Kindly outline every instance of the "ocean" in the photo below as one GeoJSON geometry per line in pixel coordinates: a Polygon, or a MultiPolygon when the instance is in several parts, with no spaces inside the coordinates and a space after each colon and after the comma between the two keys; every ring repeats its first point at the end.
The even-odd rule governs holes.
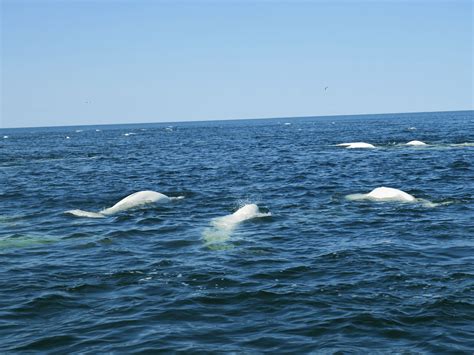
{"type": "Polygon", "coordinates": [[[348,352],[391,353],[471,353],[474,349],[474,111],[450,112],[119,125],[10,129],[0,129],[0,353],[145,353],[149,352],[256,353],[344,353],[348,352]],[[409,202],[346,198],[354,194],[365,194],[380,186],[399,189],[417,198],[409,202]],[[134,192],[151,190],[166,195],[160,203],[128,204],[107,214],[103,211],[134,192]],[[375,149],[350,149],[336,144],[367,141],[375,149]],[[75,215],[71,210],[89,211],[95,218],[75,215]],[[245,205],[253,209],[246,214],[232,214],[245,205]],[[412,140],[424,141],[427,146],[406,146],[412,140]]]}

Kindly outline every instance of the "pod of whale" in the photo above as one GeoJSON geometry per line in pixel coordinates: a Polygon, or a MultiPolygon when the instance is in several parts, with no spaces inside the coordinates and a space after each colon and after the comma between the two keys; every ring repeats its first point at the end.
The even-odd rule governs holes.
{"type": "Polygon", "coordinates": [[[211,222],[211,227],[204,230],[203,237],[207,244],[222,243],[229,239],[234,230],[241,222],[255,218],[271,216],[271,213],[261,213],[258,206],[255,204],[246,204],[235,212],[226,216],[214,218],[211,222]]]}
{"type": "Polygon", "coordinates": [[[182,196],[178,197],[169,197],[161,193],[156,192],[154,191],[146,190],[134,193],[124,198],[111,207],[103,210],[99,212],[91,212],[85,211],[78,209],[66,211],[68,213],[78,217],[101,218],[123,211],[140,206],[147,204],[154,203],[165,203],[169,202],[174,199],[179,199],[183,198],[182,196]]]}
{"type": "Polygon", "coordinates": [[[375,148],[375,146],[369,143],[361,142],[354,142],[350,143],[345,143],[337,144],[337,146],[340,146],[345,147],[348,149],[371,148],[375,148]]]}
{"type": "Polygon", "coordinates": [[[346,198],[350,200],[364,200],[385,201],[408,202],[415,202],[417,198],[401,190],[395,188],[385,187],[379,187],[366,194],[355,194],[347,195],[346,198]]]}

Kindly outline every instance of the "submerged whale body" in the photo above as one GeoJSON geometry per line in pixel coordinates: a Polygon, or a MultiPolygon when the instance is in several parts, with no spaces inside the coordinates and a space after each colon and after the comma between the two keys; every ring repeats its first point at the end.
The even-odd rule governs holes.
{"type": "Polygon", "coordinates": [[[353,142],[351,143],[345,143],[337,144],[337,146],[339,146],[346,147],[347,149],[351,149],[368,148],[375,148],[375,146],[369,143],[361,142],[353,142]]]}
{"type": "Polygon", "coordinates": [[[99,212],[91,212],[80,210],[70,210],[65,212],[79,217],[100,218],[133,208],[147,204],[154,203],[166,203],[174,199],[178,199],[183,197],[171,198],[161,193],[156,192],[146,190],[148,191],[140,191],[132,194],[124,198],[111,207],[103,210],[99,212]]]}
{"type": "Polygon", "coordinates": [[[206,228],[203,233],[204,240],[209,244],[220,243],[224,242],[229,239],[231,234],[240,223],[254,218],[271,216],[271,213],[261,213],[258,206],[255,204],[246,204],[235,212],[226,216],[214,218],[210,223],[213,228],[206,228]]]}
{"type": "Polygon", "coordinates": [[[412,140],[414,141],[411,141],[405,144],[408,146],[426,146],[427,144],[421,141],[416,140],[412,140]]]}
{"type": "Polygon", "coordinates": [[[369,193],[365,194],[354,194],[346,196],[350,200],[365,200],[386,201],[409,202],[415,202],[417,198],[401,190],[393,188],[387,187],[378,187],[373,190],[369,193]]]}

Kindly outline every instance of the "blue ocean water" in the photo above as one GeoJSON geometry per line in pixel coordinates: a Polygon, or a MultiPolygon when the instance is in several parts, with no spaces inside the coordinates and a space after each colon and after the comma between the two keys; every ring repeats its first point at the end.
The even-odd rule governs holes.
{"type": "Polygon", "coordinates": [[[82,353],[176,351],[199,352],[369,352],[473,353],[474,343],[474,112],[455,112],[375,115],[158,124],[11,129],[0,131],[0,352],[82,353]],[[80,218],[64,212],[73,209],[99,211],[140,190],[154,190],[172,197],[185,196],[165,204],[149,204],[101,218],[80,218]],[[205,236],[215,218],[228,215],[248,203],[256,203],[267,216],[246,220],[229,230],[224,240],[209,244],[205,236]],[[379,186],[395,187],[433,204],[347,200],[345,195],[368,192],[379,186]],[[376,149],[346,149],[335,144],[360,141],[372,143],[376,149]],[[430,144],[425,147],[408,147],[403,144],[414,139],[430,144]]]}

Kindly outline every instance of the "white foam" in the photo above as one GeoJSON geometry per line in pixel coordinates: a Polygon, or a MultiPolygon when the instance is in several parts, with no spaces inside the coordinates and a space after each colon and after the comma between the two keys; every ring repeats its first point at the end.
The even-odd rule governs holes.
{"type": "Polygon", "coordinates": [[[67,139],[70,139],[70,137],[68,136],[64,137],[67,139]]]}
{"type": "Polygon", "coordinates": [[[345,147],[348,149],[356,149],[363,148],[361,149],[371,148],[375,148],[375,146],[371,144],[363,142],[352,142],[350,143],[345,143],[337,144],[337,146],[340,146],[345,147]]]}
{"type": "Polygon", "coordinates": [[[8,135],[4,135],[3,138],[6,139],[10,137],[8,135]]]}
{"type": "Polygon", "coordinates": [[[421,141],[416,140],[412,140],[414,141],[411,141],[407,143],[406,144],[406,145],[411,146],[426,146],[427,144],[421,141]]]}
{"type": "Polygon", "coordinates": [[[156,192],[154,191],[147,190],[134,193],[128,196],[121,200],[111,207],[103,210],[97,213],[80,210],[72,210],[65,212],[79,217],[100,218],[140,206],[152,203],[166,203],[172,200],[176,200],[184,198],[184,196],[180,196],[171,198],[161,193],[156,192]]]}
{"type": "Polygon", "coordinates": [[[250,219],[262,217],[271,216],[271,213],[261,213],[257,205],[255,204],[247,204],[242,207],[232,214],[226,216],[215,218],[211,221],[211,228],[206,228],[203,233],[203,237],[207,244],[221,243],[227,241],[237,226],[242,222],[250,219]]]}

